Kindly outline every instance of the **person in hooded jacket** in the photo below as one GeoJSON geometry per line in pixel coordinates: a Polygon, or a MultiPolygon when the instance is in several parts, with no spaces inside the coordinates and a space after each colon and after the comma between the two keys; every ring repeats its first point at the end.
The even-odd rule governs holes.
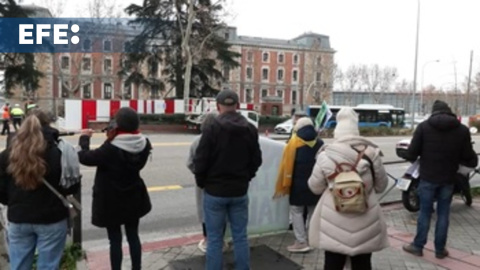
{"type": "Polygon", "coordinates": [[[82,134],[79,139],[80,150],[78,154],[80,163],[89,166],[97,166],[93,189],[92,214],[92,224],[98,227],[106,228],[110,244],[110,260],[112,270],[120,270],[122,261],[122,238],[121,225],[124,225],[132,262],[132,269],[136,270],[141,269],[141,244],[138,233],[139,219],[149,213],[152,207],[145,183],[139,173],[144,167],[150,154],[152,147],[148,139],[139,132],[139,119],[137,113],[131,108],[125,107],[118,110],[107,131],[107,139],[98,149],[90,150],[90,138],[93,130],[82,130],[82,134]]]}
{"type": "Polygon", "coordinates": [[[208,237],[207,241],[206,270],[223,270],[222,250],[223,244],[223,229],[228,218],[232,234],[234,248],[235,270],[249,270],[250,256],[247,235],[248,213],[248,197],[247,193],[250,181],[255,175],[262,162],[261,152],[258,140],[258,130],[236,111],[238,103],[238,95],[232,90],[223,90],[216,96],[217,107],[220,114],[211,125],[203,129],[201,138],[193,159],[195,179],[198,187],[204,188],[204,217],[208,237]]]}
{"type": "Polygon", "coordinates": [[[60,264],[66,241],[68,229],[68,210],[54,192],[43,183],[46,181],[63,196],[73,194],[78,191],[80,185],[76,184],[67,189],[62,188],[60,184],[62,173],[61,161],[62,153],[57,146],[59,138],[59,132],[50,126],[50,120],[45,112],[37,108],[31,112],[10,142],[6,150],[0,154],[0,203],[7,205],[9,258],[11,270],[17,270],[32,269],[37,251],[36,269],[60,269],[60,264]]]}
{"type": "Polygon", "coordinates": [[[379,251],[388,247],[387,227],[383,217],[381,208],[375,193],[381,193],[386,189],[388,182],[387,175],[381,159],[381,152],[378,146],[369,140],[359,135],[358,116],[351,106],[340,109],[336,116],[337,125],[334,131],[334,143],[323,146],[320,150],[311,176],[308,181],[309,187],[314,194],[322,194],[313,214],[309,229],[310,246],[325,250],[324,270],[343,270],[346,263],[346,258],[350,257],[352,270],[372,270],[371,260],[372,252],[379,251]],[[367,204],[366,213],[347,213],[336,211],[333,194],[329,187],[329,178],[336,173],[337,164],[355,164],[361,150],[364,150],[364,158],[360,159],[356,167],[357,172],[365,185],[367,204]]]}
{"type": "Polygon", "coordinates": [[[284,150],[281,164],[278,175],[275,194],[274,197],[279,197],[285,195],[289,195],[290,207],[290,212],[294,233],[296,240],[294,244],[286,248],[291,252],[308,252],[310,249],[307,239],[307,228],[314,209],[320,197],[312,193],[309,188],[307,183],[312,171],[314,165],[317,152],[323,144],[322,140],[318,138],[314,125],[311,119],[307,117],[303,117],[298,120],[294,128],[294,132],[292,136],[284,150]],[[307,210],[306,220],[303,215],[305,207],[307,210]]]}
{"type": "Polygon", "coordinates": [[[420,157],[420,179],[418,190],[420,205],[420,211],[417,222],[417,232],[413,242],[403,247],[405,251],[418,256],[423,256],[423,248],[427,241],[434,201],[438,201],[436,210],[437,216],[434,245],[436,258],[442,259],[448,256],[448,251],[445,247],[447,240],[450,208],[456,175],[460,165],[468,167],[477,167],[478,159],[472,147],[470,133],[467,127],[462,125],[445,102],[437,100],[433,104],[431,116],[417,126],[407,152],[407,159],[414,162],[420,157]]]}

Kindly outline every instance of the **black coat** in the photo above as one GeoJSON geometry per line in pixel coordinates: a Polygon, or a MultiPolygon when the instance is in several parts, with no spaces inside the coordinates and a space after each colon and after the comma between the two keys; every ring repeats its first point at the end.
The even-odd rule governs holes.
{"type": "Polygon", "coordinates": [[[460,165],[471,167],[477,166],[478,160],[477,156],[473,149],[471,142],[471,136],[468,128],[460,123],[453,114],[445,112],[437,112],[430,115],[429,119],[419,124],[416,129],[407,152],[407,160],[414,161],[420,156],[420,179],[438,184],[451,184],[455,181],[456,173],[460,165]]]}
{"type": "Polygon", "coordinates": [[[145,166],[152,148],[150,143],[147,139],[145,147],[136,153],[127,152],[107,141],[98,148],[94,150],[89,150],[90,138],[87,136],[80,136],[79,141],[82,150],[78,152],[80,163],[89,166],[97,166],[93,189],[92,214],[92,224],[99,227],[117,226],[127,222],[137,220],[147,214],[152,208],[148,192],[145,184],[140,175],[140,170],[145,166]]]}
{"type": "Polygon", "coordinates": [[[262,162],[261,151],[258,140],[258,130],[243,117],[238,113],[230,112],[219,115],[211,125],[202,131],[202,135],[194,157],[193,162],[195,169],[195,177],[197,185],[202,188],[210,195],[220,197],[237,197],[245,195],[248,191],[249,183],[256,173],[262,162]]]}
{"type": "MultiPolygon", "coordinates": [[[[56,223],[68,217],[68,213],[67,209],[62,202],[48,187],[43,184],[34,190],[25,190],[17,186],[12,176],[6,171],[9,163],[9,155],[10,149],[8,148],[0,154],[0,203],[8,205],[8,211],[7,215],[10,222],[19,223],[46,224],[56,223]]],[[[50,127],[44,127],[42,131],[47,144],[46,152],[44,156],[47,166],[47,171],[44,177],[55,189],[64,195],[72,194],[78,191],[80,185],[78,184],[73,186],[67,190],[64,189],[59,186],[61,175],[61,152],[56,145],[58,138],[58,131],[50,127]]]]}
{"type": "Polygon", "coordinates": [[[297,131],[297,136],[301,138],[305,141],[311,141],[316,140],[316,144],[312,147],[305,145],[296,150],[293,173],[292,180],[292,185],[289,198],[290,205],[301,206],[311,206],[316,205],[320,197],[320,195],[313,194],[308,186],[308,180],[311,174],[316,161],[316,155],[323,143],[322,139],[317,138],[317,134],[312,126],[307,126],[297,131]]]}

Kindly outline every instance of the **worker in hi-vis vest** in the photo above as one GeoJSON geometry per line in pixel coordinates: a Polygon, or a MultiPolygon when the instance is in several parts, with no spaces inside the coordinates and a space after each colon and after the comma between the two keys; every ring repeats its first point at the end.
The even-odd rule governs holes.
{"type": "Polygon", "coordinates": [[[15,131],[17,131],[17,125],[20,126],[25,115],[23,110],[21,109],[19,104],[15,104],[13,108],[11,109],[10,113],[15,131]]]}

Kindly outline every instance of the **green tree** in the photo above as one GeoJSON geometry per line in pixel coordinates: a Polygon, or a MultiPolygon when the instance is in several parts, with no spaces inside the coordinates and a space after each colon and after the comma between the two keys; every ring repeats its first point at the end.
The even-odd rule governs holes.
{"type": "MultiPolygon", "coordinates": [[[[0,55],[3,60],[6,67],[4,72],[5,82],[5,91],[6,96],[11,95],[12,88],[16,86],[23,86],[27,94],[33,94],[39,87],[39,81],[42,76],[43,78],[43,73],[37,70],[35,62],[35,55],[32,53],[2,53],[0,55]]],[[[11,17],[9,18],[27,17],[32,13],[24,9],[13,0],[0,0],[0,17],[11,17]]]]}
{"type": "Polygon", "coordinates": [[[175,89],[177,98],[184,98],[184,88],[189,91],[189,97],[205,97],[214,96],[220,89],[223,76],[221,69],[232,69],[240,66],[236,59],[241,55],[230,50],[230,46],[224,35],[228,29],[221,19],[221,14],[223,10],[222,1],[214,3],[208,0],[145,0],[142,6],[138,5],[130,5],[126,10],[127,14],[136,16],[132,23],[142,26],[142,32],[132,41],[131,46],[132,53],[129,53],[123,67],[122,76],[127,76],[127,82],[151,86],[156,84],[157,88],[169,91],[175,89]],[[152,80],[152,76],[158,71],[158,64],[162,65],[161,74],[165,76],[165,81],[152,80]],[[148,63],[148,74],[143,74],[141,66],[148,63]],[[171,85],[171,89],[164,89],[166,84],[171,85]],[[184,84],[185,80],[189,82],[188,88],[184,84]]]}

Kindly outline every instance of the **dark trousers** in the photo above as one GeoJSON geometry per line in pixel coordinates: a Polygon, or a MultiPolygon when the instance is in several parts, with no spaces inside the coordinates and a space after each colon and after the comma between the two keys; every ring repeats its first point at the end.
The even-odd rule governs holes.
{"type": "MultiPolygon", "coordinates": [[[[324,270],[343,270],[346,262],[347,255],[326,251],[325,252],[324,270]]],[[[366,254],[362,254],[350,257],[351,263],[351,270],[371,270],[372,268],[371,263],[371,259],[372,253],[368,253],[366,254]]]]}
{"type": "MultiPolygon", "coordinates": [[[[141,258],[142,254],[141,249],[141,245],[138,233],[139,220],[138,220],[124,224],[126,235],[127,240],[129,245],[129,249],[132,263],[132,270],[141,270],[141,258]]],[[[122,242],[122,235],[121,226],[120,225],[116,226],[111,226],[107,227],[107,231],[110,244],[110,254],[111,270],[121,270],[121,266],[123,257],[122,242]]]]}
{"type": "Polygon", "coordinates": [[[8,134],[10,134],[9,120],[3,120],[3,126],[2,130],[1,135],[5,135],[5,131],[8,134]]]}
{"type": "Polygon", "coordinates": [[[17,117],[13,117],[13,124],[15,131],[17,131],[21,124],[22,120],[22,118],[17,117]],[[18,128],[17,126],[18,124],[18,128]]]}

